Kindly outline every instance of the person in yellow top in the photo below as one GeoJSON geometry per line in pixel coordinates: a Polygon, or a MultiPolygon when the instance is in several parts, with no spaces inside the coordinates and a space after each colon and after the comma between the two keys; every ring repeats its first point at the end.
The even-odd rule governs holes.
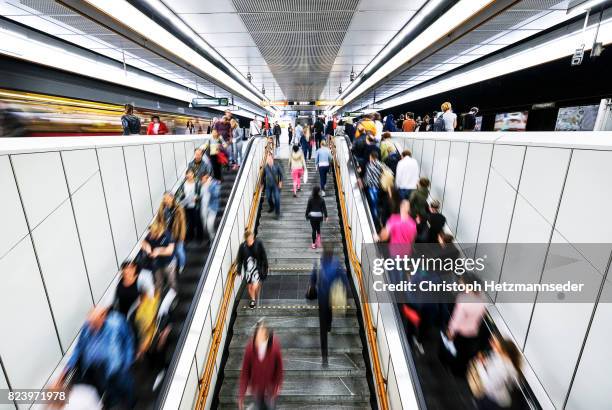
{"type": "Polygon", "coordinates": [[[380,146],[381,154],[381,158],[384,163],[389,155],[390,154],[396,152],[397,150],[391,139],[391,134],[388,132],[384,132],[382,135],[380,146]]]}
{"type": "Polygon", "coordinates": [[[355,134],[355,138],[359,138],[363,135],[370,135],[376,138],[377,131],[375,122],[373,120],[373,114],[368,114],[357,124],[357,128],[355,134]]]}

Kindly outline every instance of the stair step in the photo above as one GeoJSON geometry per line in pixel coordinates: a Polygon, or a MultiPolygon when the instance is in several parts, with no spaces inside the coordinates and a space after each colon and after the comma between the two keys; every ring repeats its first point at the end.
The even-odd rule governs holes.
{"type": "MultiPolygon", "coordinates": [[[[340,404],[353,403],[355,402],[364,404],[369,401],[370,396],[367,381],[362,377],[342,377],[333,376],[329,377],[312,378],[308,377],[289,377],[284,380],[278,399],[277,404],[282,405],[293,403],[308,404],[327,403],[340,404]]],[[[228,378],[224,382],[220,392],[219,399],[222,404],[237,403],[238,380],[234,378],[228,378]]]]}

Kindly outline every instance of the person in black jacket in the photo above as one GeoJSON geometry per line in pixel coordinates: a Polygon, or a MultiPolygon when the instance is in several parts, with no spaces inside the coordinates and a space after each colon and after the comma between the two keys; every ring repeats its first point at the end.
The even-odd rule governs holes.
{"type": "Polygon", "coordinates": [[[312,243],[311,248],[314,249],[321,246],[321,223],[324,217],[328,221],[328,215],[325,202],[321,195],[321,190],[319,186],[313,186],[312,193],[308,201],[305,215],[306,219],[310,221],[312,229],[312,243]]]}
{"type": "Polygon", "coordinates": [[[139,118],[134,115],[134,106],[130,104],[126,104],[124,108],[124,114],[121,118],[121,120],[123,131],[123,135],[135,135],[140,134],[141,123],[139,118]]]}
{"type": "Polygon", "coordinates": [[[244,234],[244,241],[239,248],[237,259],[237,267],[240,273],[244,270],[247,289],[250,299],[249,307],[252,309],[256,306],[256,302],[260,288],[260,282],[266,279],[268,268],[268,262],[266,253],[263,245],[260,241],[256,239],[254,233],[247,229],[244,234]]]}
{"type": "Polygon", "coordinates": [[[315,136],[316,149],[318,149],[320,145],[320,142],[323,138],[323,134],[325,126],[321,118],[317,118],[317,119],[313,127],[315,136]]]}
{"type": "Polygon", "coordinates": [[[278,122],[275,122],[273,129],[273,133],[275,137],[276,141],[276,146],[277,148],[280,147],[280,137],[282,133],[282,130],[278,122]]]}

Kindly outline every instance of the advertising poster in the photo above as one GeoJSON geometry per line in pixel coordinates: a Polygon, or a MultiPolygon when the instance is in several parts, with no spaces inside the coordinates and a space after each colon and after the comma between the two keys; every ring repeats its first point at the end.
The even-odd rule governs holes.
{"type": "Polygon", "coordinates": [[[559,109],[555,127],[555,131],[593,131],[598,112],[599,105],[590,105],[588,106],[584,106],[564,107],[559,109]]]}
{"type": "Polygon", "coordinates": [[[525,131],[527,123],[528,114],[527,110],[523,112],[518,112],[504,113],[496,114],[494,126],[494,131],[525,131]]]}

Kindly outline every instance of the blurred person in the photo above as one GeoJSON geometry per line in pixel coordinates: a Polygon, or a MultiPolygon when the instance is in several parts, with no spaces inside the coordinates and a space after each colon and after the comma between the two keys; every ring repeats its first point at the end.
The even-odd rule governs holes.
{"type": "Polygon", "coordinates": [[[373,119],[375,117],[371,114],[367,114],[357,123],[355,137],[357,139],[363,136],[365,137],[369,135],[374,137],[376,140],[377,132],[377,128],[375,123],[373,119]]]}
{"type": "Polygon", "coordinates": [[[257,324],[253,335],[248,341],[245,349],[240,376],[238,396],[238,410],[244,410],[245,395],[249,390],[255,401],[255,410],[271,410],[275,408],[277,398],[280,392],[283,380],[283,369],[282,350],[278,340],[267,326],[262,319],[257,324]]]}
{"type": "Polygon", "coordinates": [[[398,190],[401,199],[409,199],[412,193],[417,187],[419,176],[419,166],[416,160],[412,158],[412,154],[410,150],[407,149],[402,152],[402,158],[397,165],[395,177],[395,185],[398,190]]]}
{"type": "Polygon", "coordinates": [[[115,310],[122,314],[125,318],[129,318],[137,306],[140,295],[145,294],[153,295],[154,291],[154,284],[150,272],[146,271],[141,274],[141,268],[134,260],[126,260],[121,265],[121,277],[115,289],[115,294],[113,298],[113,306],[115,310]]]}
{"type": "Polygon", "coordinates": [[[428,218],[428,223],[429,227],[428,232],[429,235],[427,243],[444,243],[444,239],[441,237],[444,232],[444,227],[446,223],[446,219],[444,215],[439,212],[441,204],[439,200],[433,200],[429,207],[430,210],[428,218]]]}
{"type": "MultiPolygon", "coordinates": [[[[448,340],[453,342],[456,350],[456,355],[451,361],[451,367],[455,374],[460,375],[465,375],[468,362],[479,352],[479,338],[482,321],[486,312],[486,307],[482,296],[477,286],[473,292],[468,289],[464,292],[458,294],[455,300],[455,305],[446,332],[446,336],[448,340]]],[[[460,279],[464,284],[473,280],[470,278],[466,278],[466,273],[460,279]]]]}
{"type": "Polygon", "coordinates": [[[327,146],[326,140],[320,141],[320,148],[316,151],[315,158],[315,164],[318,170],[320,178],[321,195],[325,197],[325,190],[328,172],[333,159],[331,152],[327,146]]]}
{"type": "Polygon", "coordinates": [[[463,120],[463,131],[474,131],[476,124],[476,115],[477,115],[479,111],[478,107],[472,107],[468,113],[464,115],[463,120]]]}
{"type": "Polygon", "coordinates": [[[450,102],[444,102],[441,106],[442,113],[442,118],[444,122],[444,131],[449,132],[453,132],[457,127],[457,115],[452,111],[452,107],[450,102]]]}
{"type": "Polygon", "coordinates": [[[293,145],[299,145],[302,149],[304,152],[304,148],[301,141],[303,134],[304,130],[302,126],[299,122],[297,122],[294,130],[293,145]]]}
{"type": "Polygon", "coordinates": [[[416,123],[414,119],[414,114],[412,113],[408,113],[406,114],[406,118],[404,121],[402,125],[402,131],[405,132],[414,132],[416,127],[416,123]]]}
{"type": "Polygon", "coordinates": [[[411,208],[414,217],[418,217],[422,219],[426,220],[429,215],[429,206],[427,200],[429,196],[429,191],[430,183],[429,179],[425,177],[421,177],[418,182],[417,189],[412,192],[409,199],[411,204],[411,208]]]}
{"type": "Polygon", "coordinates": [[[169,133],[168,129],[166,125],[161,121],[159,116],[155,115],[151,117],[151,121],[148,126],[146,134],[149,135],[164,135],[169,133]]]}
{"type": "Polygon", "coordinates": [[[325,202],[321,195],[321,191],[320,187],[315,185],[312,190],[312,193],[308,201],[305,214],[306,219],[310,222],[312,230],[312,243],[311,248],[314,249],[321,246],[321,223],[323,219],[328,220],[328,215],[325,202]]]}
{"type": "Polygon", "coordinates": [[[268,213],[275,212],[276,219],[280,219],[280,191],[282,188],[283,173],[279,164],[275,163],[273,155],[270,152],[267,157],[266,164],[264,169],[266,196],[269,206],[268,213]]]}
{"type": "Polygon", "coordinates": [[[384,226],[391,215],[398,212],[400,201],[398,193],[394,186],[394,175],[390,172],[383,172],[381,176],[381,192],[379,197],[381,226],[384,226]]]}
{"type": "Polygon", "coordinates": [[[396,122],[396,129],[399,130],[403,130],[403,123],[405,119],[405,115],[401,113],[397,121],[396,122]]]}
{"type": "Polygon", "coordinates": [[[250,137],[252,137],[262,135],[262,127],[260,122],[257,116],[255,116],[253,120],[250,121],[249,127],[249,131],[250,137]]]}
{"type": "Polygon", "coordinates": [[[306,164],[303,153],[298,146],[299,145],[294,145],[292,149],[289,160],[289,168],[291,171],[293,192],[293,196],[296,197],[298,191],[301,191],[301,180],[303,176],[306,171],[306,164]]]}
{"type": "Polygon", "coordinates": [[[200,217],[200,200],[201,188],[200,183],[195,177],[195,172],[191,169],[187,169],[184,181],[179,189],[180,194],[179,201],[185,212],[186,220],[186,235],[185,240],[189,242],[193,240],[198,241],[203,241],[203,230],[202,221],[200,217]]]}
{"type": "Polygon", "coordinates": [[[381,153],[381,161],[386,162],[387,157],[392,153],[396,152],[396,148],[392,140],[391,141],[391,136],[390,132],[384,132],[381,137],[380,149],[381,153]]]}
{"type": "Polygon", "coordinates": [[[334,137],[345,137],[346,135],[345,124],[343,120],[340,120],[337,125],[334,131],[334,137]]]}
{"type": "Polygon", "coordinates": [[[238,121],[232,118],[230,122],[232,131],[232,144],[230,147],[232,154],[232,159],[234,163],[234,168],[240,166],[243,160],[242,153],[243,145],[242,130],[240,129],[238,121]]]}
{"type": "Polygon", "coordinates": [[[134,380],[131,368],[134,361],[134,336],[125,318],[121,313],[111,310],[106,306],[98,305],[89,312],[86,322],[81,328],[78,339],[65,367],[52,388],[61,390],[66,381],[66,376],[74,371],[75,375],[72,381],[75,384],[87,384],[95,387],[99,397],[103,397],[104,408],[111,408],[121,405],[127,408],[133,408],[135,404],[134,393],[134,380]]]}
{"type": "Polygon", "coordinates": [[[176,288],[176,277],[174,267],[171,265],[175,248],[176,242],[166,230],[165,226],[159,220],[155,220],[151,226],[147,235],[142,243],[141,248],[148,260],[147,264],[154,273],[156,285],[156,289],[162,289],[165,280],[171,288],[176,288]]]}
{"type": "Polygon", "coordinates": [[[437,111],[433,111],[431,117],[430,115],[427,131],[435,131],[435,120],[436,120],[438,116],[438,112],[437,111]]]}
{"type": "Polygon", "coordinates": [[[396,132],[397,130],[393,114],[388,114],[386,118],[385,123],[383,129],[383,131],[390,132],[396,132]]]}
{"type": "Polygon", "coordinates": [[[355,139],[355,128],[353,124],[353,119],[349,118],[345,121],[344,130],[345,134],[349,139],[352,145],[355,139]]]}
{"type": "Polygon", "coordinates": [[[416,222],[412,217],[410,211],[410,202],[404,199],[400,201],[399,213],[395,213],[390,216],[386,223],[377,236],[377,241],[389,241],[389,252],[391,256],[403,256],[412,254],[412,247],[416,239],[417,231],[416,222]]]}
{"type": "Polygon", "coordinates": [[[509,339],[503,338],[498,338],[493,336],[490,340],[491,351],[487,355],[480,353],[473,362],[473,370],[471,370],[478,381],[479,396],[476,401],[478,409],[483,410],[497,410],[510,408],[512,404],[512,391],[517,386],[520,369],[522,365],[522,356],[520,351],[516,345],[509,339]]]}
{"type": "Polygon", "coordinates": [[[255,308],[260,288],[260,282],[264,280],[267,276],[268,268],[268,261],[264,246],[260,241],[256,239],[254,233],[247,229],[244,234],[244,242],[240,245],[237,257],[236,264],[240,273],[244,272],[245,278],[247,285],[247,291],[250,299],[249,306],[251,309],[255,308]]]}
{"type": "Polygon", "coordinates": [[[222,118],[215,122],[213,129],[216,130],[219,135],[225,142],[230,141],[231,137],[231,125],[230,120],[231,122],[232,116],[231,111],[226,110],[222,118]]]}
{"type": "Polygon", "coordinates": [[[379,153],[374,151],[369,154],[369,161],[366,166],[365,177],[365,185],[367,189],[367,193],[373,219],[377,221],[379,216],[378,205],[378,199],[380,188],[380,181],[383,170],[383,165],[379,159],[379,153]]]}
{"type": "Polygon", "coordinates": [[[29,133],[27,128],[15,113],[8,108],[4,103],[0,102],[0,138],[12,138],[27,137],[29,133]]]}
{"type": "Polygon", "coordinates": [[[319,147],[320,142],[323,138],[323,134],[325,129],[325,125],[320,117],[317,117],[313,127],[314,135],[314,141],[316,145],[316,149],[320,148],[319,147]]]}
{"type": "Polygon", "coordinates": [[[121,118],[121,120],[123,131],[123,135],[136,135],[140,134],[141,124],[140,119],[134,115],[134,106],[130,104],[126,104],[124,107],[124,113],[121,118]]]}
{"type": "Polygon", "coordinates": [[[200,179],[203,174],[207,174],[212,172],[212,165],[208,156],[204,154],[203,148],[196,148],[194,152],[194,157],[192,161],[188,164],[188,168],[193,170],[197,179],[200,179]]]}
{"type": "Polygon", "coordinates": [[[324,245],[319,268],[314,268],[310,277],[310,286],[317,289],[317,295],[319,310],[320,338],[322,361],[323,367],[328,367],[328,333],[331,332],[332,324],[332,288],[340,284],[344,289],[348,289],[348,283],[345,272],[340,261],[334,254],[334,249],[332,243],[325,243],[324,245]],[[336,284],[337,280],[340,283],[336,284]]]}
{"type": "Polygon", "coordinates": [[[276,122],[274,123],[273,132],[274,137],[275,135],[276,146],[277,148],[280,147],[280,139],[282,132],[282,130],[278,122],[276,122]]]}
{"type": "Polygon", "coordinates": [[[194,123],[192,120],[188,120],[186,126],[185,134],[196,134],[196,128],[194,123]]]}
{"type": "Polygon", "coordinates": [[[209,174],[205,174],[201,176],[200,185],[200,196],[201,200],[199,210],[201,219],[206,227],[208,237],[211,245],[216,233],[215,224],[217,215],[220,209],[220,204],[221,184],[209,174]]]}
{"type": "Polygon", "coordinates": [[[288,143],[289,145],[293,145],[294,144],[293,137],[293,128],[291,124],[292,123],[288,124],[288,143]]]}
{"type": "Polygon", "coordinates": [[[333,118],[330,118],[327,123],[325,127],[325,135],[323,139],[325,140],[333,136],[335,131],[336,126],[335,122],[333,118]]]}
{"type": "Polygon", "coordinates": [[[212,132],[210,141],[209,142],[209,155],[212,166],[212,171],[214,178],[219,181],[223,181],[223,174],[222,169],[223,165],[227,163],[227,158],[224,152],[224,146],[225,144],[220,134],[216,128],[212,132]]]}
{"type": "Polygon", "coordinates": [[[175,254],[177,261],[177,267],[179,275],[183,271],[186,261],[186,256],[184,244],[186,238],[187,226],[185,211],[183,207],[179,203],[172,192],[165,192],[154,220],[161,222],[175,241],[175,254]]]}
{"type": "Polygon", "coordinates": [[[301,141],[302,141],[302,149],[304,150],[304,154],[306,159],[311,159],[313,150],[314,140],[313,136],[312,127],[308,126],[304,127],[304,128],[301,141]]]}
{"type": "Polygon", "coordinates": [[[418,127],[419,132],[425,132],[429,130],[430,117],[427,113],[423,118],[418,127]]]}
{"type": "Polygon", "coordinates": [[[373,114],[376,131],[376,134],[374,135],[377,142],[380,142],[381,136],[382,138],[383,128],[384,128],[381,120],[381,116],[380,113],[376,112],[373,114]]]}

